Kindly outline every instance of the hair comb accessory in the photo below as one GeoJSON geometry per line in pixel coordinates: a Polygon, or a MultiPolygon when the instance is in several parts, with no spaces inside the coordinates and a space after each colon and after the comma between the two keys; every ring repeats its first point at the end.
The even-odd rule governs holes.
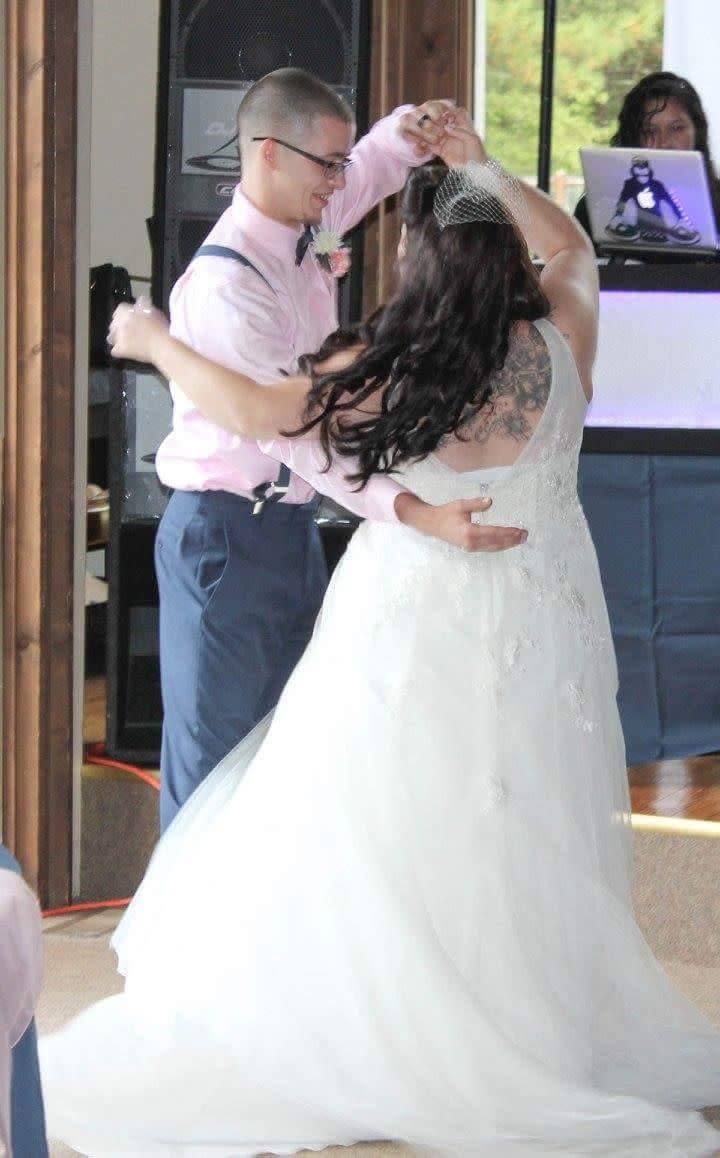
{"type": "Polygon", "coordinates": [[[521,183],[493,159],[489,159],[483,163],[472,161],[459,167],[450,169],[437,190],[434,201],[434,213],[441,230],[449,226],[474,222],[493,222],[499,224],[510,224],[523,229],[529,222],[529,214],[521,183]]]}

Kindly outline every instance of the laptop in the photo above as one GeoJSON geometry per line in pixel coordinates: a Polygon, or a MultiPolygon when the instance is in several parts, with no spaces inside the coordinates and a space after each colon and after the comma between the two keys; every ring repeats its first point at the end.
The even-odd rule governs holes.
{"type": "Polygon", "coordinates": [[[621,253],[628,256],[650,252],[685,255],[690,262],[696,257],[717,255],[719,242],[705,164],[701,153],[693,151],[599,147],[580,148],[586,191],[586,197],[593,241],[601,253],[621,253]]]}

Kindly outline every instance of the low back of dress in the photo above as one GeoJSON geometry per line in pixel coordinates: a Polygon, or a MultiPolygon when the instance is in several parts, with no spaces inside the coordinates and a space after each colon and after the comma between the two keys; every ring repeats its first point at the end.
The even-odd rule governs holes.
{"type": "Polygon", "coordinates": [[[566,523],[571,513],[577,514],[577,467],[587,403],[572,354],[563,337],[548,320],[542,319],[530,326],[526,334],[515,334],[503,370],[496,376],[492,401],[464,430],[462,439],[447,440],[438,452],[419,463],[409,465],[402,473],[403,480],[426,500],[437,503],[457,498],[477,496],[487,486],[492,492],[493,508],[484,521],[525,526],[532,537],[551,523],[566,523]],[[483,480],[479,472],[492,469],[493,475],[483,480]]]}
{"type": "Polygon", "coordinates": [[[511,332],[507,355],[501,370],[492,375],[489,381],[491,394],[489,402],[464,425],[460,438],[454,436],[446,440],[437,453],[439,459],[457,472],[504,468],[512,465],[532,437],[543,416],[550,394],[553,378],[553,362],[549,343],[553,341],[552,330],[545,338],[539,326],[528,323],[518,323],[511,332]]]}

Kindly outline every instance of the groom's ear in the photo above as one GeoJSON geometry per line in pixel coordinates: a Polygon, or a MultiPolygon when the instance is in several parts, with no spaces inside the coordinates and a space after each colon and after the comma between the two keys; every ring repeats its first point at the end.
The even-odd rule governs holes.
{"type": "Polygon", "coordinates": [[[278,147],[275,141],[268,139],[260,143],[259,148],[259,154],[264,165],[273,170],[279,168],[278,155],[278,147]]]}

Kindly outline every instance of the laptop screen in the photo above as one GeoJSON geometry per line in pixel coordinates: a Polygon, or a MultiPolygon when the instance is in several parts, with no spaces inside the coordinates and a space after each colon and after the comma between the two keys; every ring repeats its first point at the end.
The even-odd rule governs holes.
{"type": "Polygon", "coordinates": [[[716,254],[718,246],[718,236],[704,161],[700,153],[691,151],[586,147],[579,150],[585,178],[587,204],[593,240],[600,251],[640,256],[642,252],[685,254],[690,262],[695,255],[716,254]]]}

